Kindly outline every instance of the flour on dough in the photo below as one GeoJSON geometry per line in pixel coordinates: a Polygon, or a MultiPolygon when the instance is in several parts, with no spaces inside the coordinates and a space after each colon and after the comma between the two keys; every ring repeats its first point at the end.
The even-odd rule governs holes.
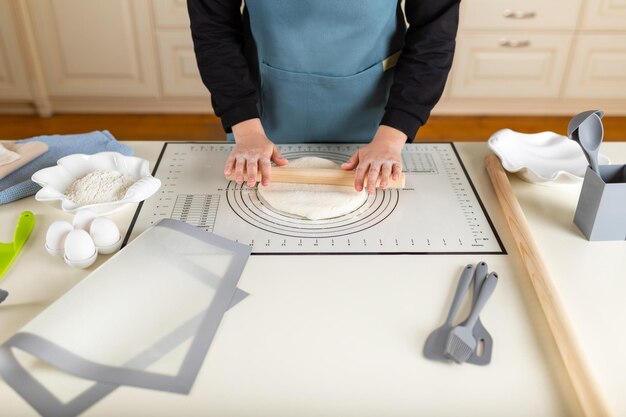
{"type": "MultiPolygon", "coordinates": [[[[316,184],[272,183],[266,187],[259,185],[258,192],[261,199],[274,210],[290,215],[313,220],[318,220],[339,217],[353,212],[363,205],[369,195],[364,191],[358,192],[352,187],[316,184]]],[[[289,162],[289,167],[298,168],[331,168],[340,169],[339,165],[330,160],[316,157],[303,157],[289,162]]]]}

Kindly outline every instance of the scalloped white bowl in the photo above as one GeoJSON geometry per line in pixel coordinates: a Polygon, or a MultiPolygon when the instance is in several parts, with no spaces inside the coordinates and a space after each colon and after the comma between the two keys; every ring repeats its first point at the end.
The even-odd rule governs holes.
{"type": "Polygon", "coordinates": [[[128,204],[141,202],[154,194],[161,187],[161,181],[150,174],[148,161],[137,157],[128,156],[115,152],[102,152],[93,155],[75,154],[64,157],[58,160],[56,166],[45,168],[34,173],[31,179],[43,188],[34,196],[37,201],[60,201],[61,209],[67,212],[75,212],[80,209],[88,208],[101,215],[114,211],[128,204]],[[135,178],[135,183],[129,187],[123,199],[118,201],[84,205],[79,205],[68,198],[63,192],[76,180],[94,171],[100,170],[114,170],[135,178]]]}
{"type": "MultiPolygon", "coordinates": [[[[588,163],[579,145],[565,136],[549,131],[532,134],[519,133],[509,129],[503,129],[494,133],[488,141],[488,146],[500,159],[504,168],[508,171],[514,173],[527,182],[545,185],[580,184],[584,177],[588,163]]],[[[609,158],[599,153],[599,165],[610,164],[609,158]]]]}

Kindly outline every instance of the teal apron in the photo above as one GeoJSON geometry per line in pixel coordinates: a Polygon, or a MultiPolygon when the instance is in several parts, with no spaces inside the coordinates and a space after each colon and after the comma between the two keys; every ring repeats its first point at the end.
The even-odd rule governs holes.
{"type": "Polygon", "coordinates": [[[246,5],[252,34],[257,50],[260,78],[260,111],[263,126],[268,137],[276,143],[320,142],[369,142],[373,137],[382,118],[393,78],[392,66],[403,46],[405,29],[404,19],[398,0],[247,0],[246,5]]]}

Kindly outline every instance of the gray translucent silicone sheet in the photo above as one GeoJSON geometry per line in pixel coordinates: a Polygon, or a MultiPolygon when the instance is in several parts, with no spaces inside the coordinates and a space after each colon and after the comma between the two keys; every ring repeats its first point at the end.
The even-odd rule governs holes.
{"type": "Polygon", "coordinates": [[[124,385],[185,394],[190,391],[224,314],[232,306],[248,295],[237,289],[237,284],[250,252],[250,248],[174,220],[163,220],[137,238],[44,311],[0,347],[0,374],[11,387],[43,416],[76,416],[120,386],[124,385]],[[62,402],[53,391],[67,374],[68,383],[77,377],[92,382],[68,401],[62,402]],[[39,375],[32,359],[47,362],[60,375],[39,375]],[[35,358],[23,359],[25,352],[35,358]]]}

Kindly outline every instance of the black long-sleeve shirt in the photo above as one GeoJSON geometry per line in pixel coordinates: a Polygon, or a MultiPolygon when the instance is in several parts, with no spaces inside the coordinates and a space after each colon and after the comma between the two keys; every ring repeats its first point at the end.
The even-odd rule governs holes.
{"type": "MultiPolygon", "coordinates": [[[[458,22],[460,0],[405,0],[405,13],[409,26],[405,36],[404,48],[394,70],[394,80],[381,123],[399,130],[406,134],[409,140],[413,140],[418,130],[427,120],[432,109],[441,97],[453,58],[458,22]]],[[[187,0],[195,51],[202,80],[211,93],[212,103],[216,115],[220,117],[225,131],[230,132],[232,126],[242,121],[259,117],[257,106],[258,96],[258,65],[247,14],[241,15],[241,0],[187,0]]]]}

